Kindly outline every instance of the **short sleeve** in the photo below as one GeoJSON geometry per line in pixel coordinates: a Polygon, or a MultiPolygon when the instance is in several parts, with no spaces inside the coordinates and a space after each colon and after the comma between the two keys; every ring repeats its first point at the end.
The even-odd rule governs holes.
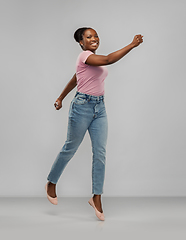
{"type": "Polygon", "coordinates": [[[92,54],[94,54],[94,53],[88,50],[84,51],[83,51],[80,56],[80,61],[84,63],[85,63],[88,57],[92,54]]]}

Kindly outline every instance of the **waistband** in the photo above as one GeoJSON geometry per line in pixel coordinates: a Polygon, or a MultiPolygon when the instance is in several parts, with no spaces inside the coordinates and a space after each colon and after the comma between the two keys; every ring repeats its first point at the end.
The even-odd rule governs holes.
{"type": "Polygon", "coordinates": [[[104,100],[104,95],[98,96],[89,95],[84,93],[83,93],[77,91],[75,97],[79,96],[86,99],[87,100],[96,100],[97,101],[104,100]]]}

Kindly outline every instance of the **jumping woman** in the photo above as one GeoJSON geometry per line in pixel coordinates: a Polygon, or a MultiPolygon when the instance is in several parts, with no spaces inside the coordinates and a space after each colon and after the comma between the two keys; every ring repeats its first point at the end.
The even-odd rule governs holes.
{"type": "Polygon", "coordinates": [[[78,56],[76,64],[76,72],[57,99],[54,104],[57,111],[62,107],[62,102],[68,93],[77,86],[77,91],[70,105],[68,120],[68,125],[67,138],[64,145],[58,155],[52,166],[51,170],[47,178],[48,181],[45,186],[48,200],[57,206],[58,200],[56,194],[56,184],[67,164],[76,152],[82,141],[87,130],[88,130],[91,139],[93,156],[92,163],[92,192],[93,196],[88,202],[94,209],[97,217],[102,221],[105,219],[101,202],[101,194],[103,194],[103,189],[105,174],[106,148],[108,126],[107,117],[104,100],[104,81],[108,73],[106,66],[114,63],[118,61],[134,48],[140,45],[143,41],[143,35],[136,35],[131,43],[123,48],[107,55],[97,55],[96,52],[99,46],[99,37],[96,31],[89,27],[84,27],[76,30],[74,37],[79,44],[83,51],[78,56]]]}

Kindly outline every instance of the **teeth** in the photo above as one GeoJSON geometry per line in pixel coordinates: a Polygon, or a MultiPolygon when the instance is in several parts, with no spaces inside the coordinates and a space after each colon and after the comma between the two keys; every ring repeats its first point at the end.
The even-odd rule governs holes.
{"type": "Polygon", "coordinates": [[[98,43],[94,43],[90,45],[96,46],[97,44],[98,43]]]}

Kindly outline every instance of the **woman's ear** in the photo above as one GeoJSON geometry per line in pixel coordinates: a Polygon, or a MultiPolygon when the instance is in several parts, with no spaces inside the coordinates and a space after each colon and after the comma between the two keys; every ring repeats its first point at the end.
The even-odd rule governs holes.
{"type": "Polygon", "coordinates": [[[79,42],[81,48],[83,49],[81,50],[84,50],[84,46],[82,41],[79,42]]]}

